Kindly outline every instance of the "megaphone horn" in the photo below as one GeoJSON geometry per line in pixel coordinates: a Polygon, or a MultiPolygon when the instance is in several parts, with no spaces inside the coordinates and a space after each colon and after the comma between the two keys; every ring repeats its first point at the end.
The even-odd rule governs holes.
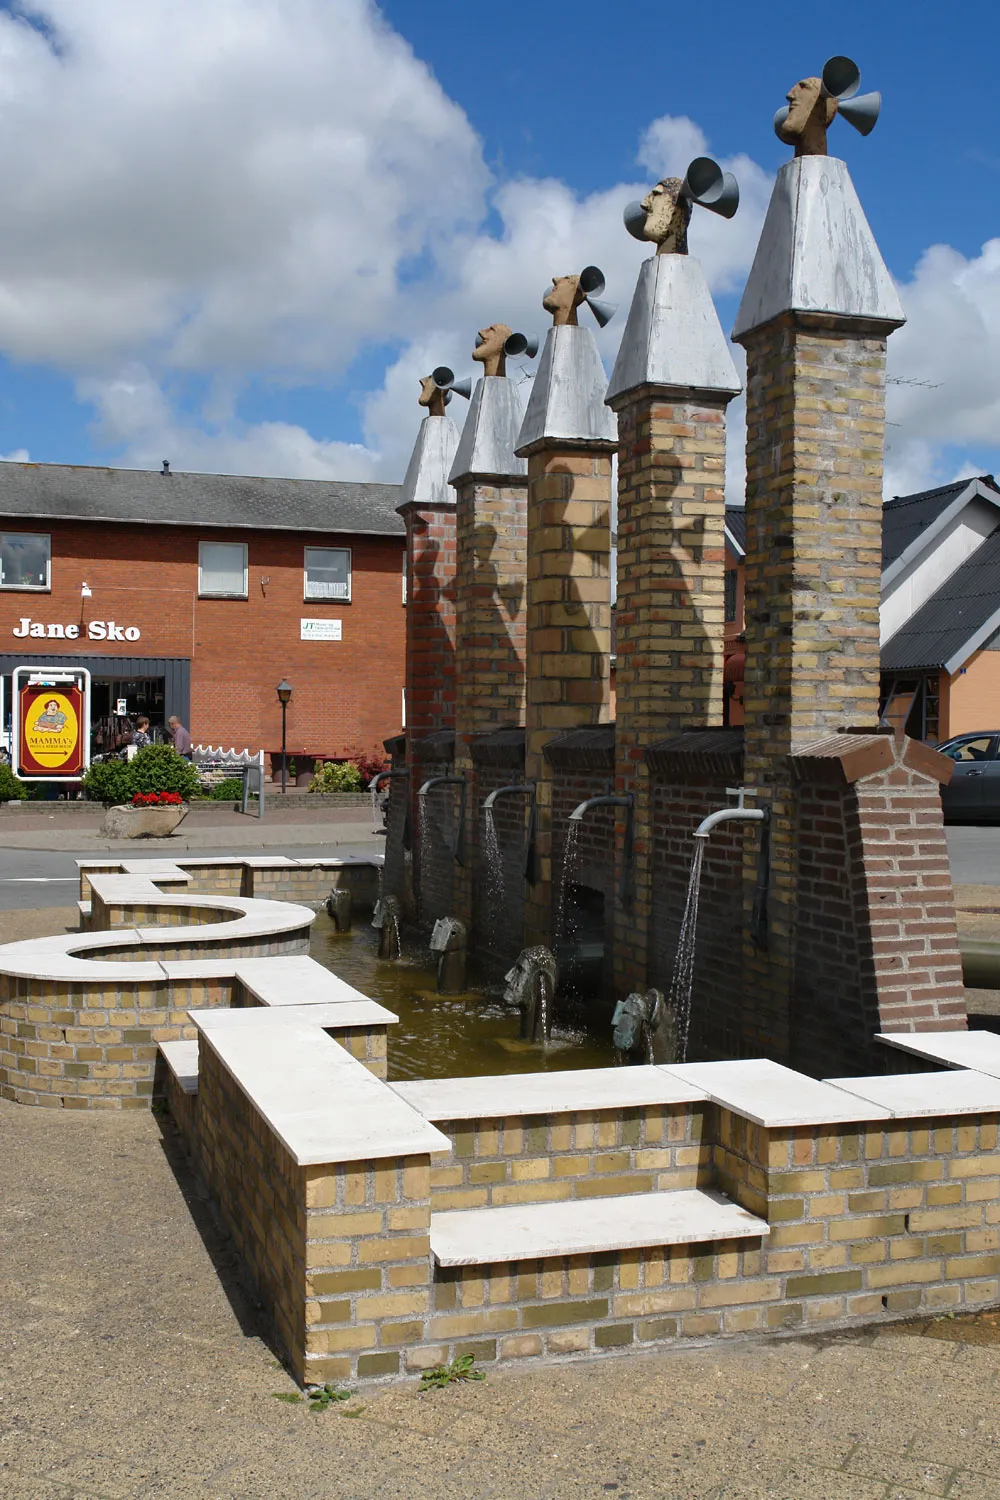
{"type": "Polygon", "coordinates": [[[431,377],[438,389],[445,391],[450,396],[452,392],[462,396],[466,399],[471,399],[472,383],[469,376],[457,381],[452,368],[445,366],[441,366],[434,369],[431,377]]]}
{"type": "Polygon", "coordinates": [[[879,116],[881,105],[881,94],[876,91],[869,93],[838,101],[838,112],[862,135],[867,136],[873,128],[879,116]]]}
{"type": "Polygon", "coordinates": [[[526,336],[522,333],[516,331],[508,337],[504,345],[504,354],[510,357],[524,356],[528,358],[534,358],[538,351],[539,341],[537,335],[526,336]]]}
{"type": "Polygon", "coordinates": [[[790,107],[786,104],[777,110],[774,116],[773,123],[774,131],[779,140],[783,140],[781,130],[790,112],[790,107]]]}
{"type": "Polygon", "coordinates": [[[587,299],[592,295],[598,294],[605,289],[605,279],[601,270],[595,266],[586,266],[580,274],[579,279],[579,287],[587,299]]]}
{"type": "Polygon", "coordinates": [[[605,327],[614,316],[617,310],[617,304],[599,301],[588,296],[584,298],[600,327],[605,327]]]}
{"type": "Polygon", "coordinates": [[[682,194],[709,210],[728,219],[736,213],[739,203],[739,189],[735,177],[729,173],[724,173],[718,164],[710,157],[698,157],[690,163],[682,188],[682,194]]]}
{"type": "Polygon", "coordinates": [[[860,84],[860,71],[852,59],[844,56],[834,56],[827,61],[822,71],[821,78],[824,93],[839,100],[849,98],[856,94],[860,84]]]}
{"type": "Polygon", "coordinates": [[[646,220],[646,213],[640,201],[635,200],[626,205],[623,214],[623,219],[626,229],[632,237],[645,243],[644,229],[646,220]]]}

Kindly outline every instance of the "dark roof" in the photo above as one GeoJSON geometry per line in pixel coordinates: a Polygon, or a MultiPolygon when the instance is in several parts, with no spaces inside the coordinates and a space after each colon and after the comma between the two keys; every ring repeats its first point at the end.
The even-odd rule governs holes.
{"type": "Polygon", "coordinates": [[[0,462],[0,516],[39,520],[78,520],[403,536],[405,527],[395,510],[401,497],[398,485],[176,472],[164,475],[157,471],[7,462],[0,462]]]}
{"type": "Polygon", "coordinates": [[[956,669],[991,633],[988,627],[1000,610],[1000,530],[999,526],[881,648],[882,670],[956,669]]]}
{"type": "MultiPolygon", "coordinates": [[[[891,499],[883,506],[883,571],[892,565],[902,554],[970,485],[977,482],[975,478],[967,478],[941,487],[891,499]]],[[[991,474],[978,476],[978,483],[1000,493],[1000,488],[991,474]]]]}
{"type": "Polygon", "coordinates": [[[739,547],[741,552],[745,554],[746,546],[745,519],[745,508],[741,506],[734,506],[726,505],[725,510],[725,525],[739,547]]]}

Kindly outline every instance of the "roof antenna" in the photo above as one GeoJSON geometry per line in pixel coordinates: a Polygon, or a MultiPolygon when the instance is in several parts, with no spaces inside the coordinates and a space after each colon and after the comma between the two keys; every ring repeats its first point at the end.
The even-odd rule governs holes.
{"type": "Polygon", "coordinates": [[[162,468],[161,472],[163,476],[170,476],[170,465],[168,460],[164,459],[162,462],[162,468]]]}

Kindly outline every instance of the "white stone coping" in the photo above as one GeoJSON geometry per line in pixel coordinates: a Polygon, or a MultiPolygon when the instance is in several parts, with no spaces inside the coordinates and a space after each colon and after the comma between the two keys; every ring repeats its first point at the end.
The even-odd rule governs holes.
{"type": "MultiPolygon", "coordinates": [[[[206,1010],[189,1012],[202,1040],[212,1047],[238,1086],[300,1166],[394,1158],[450,1150],[450,1140],[376,1078],[323,1030],[324,1007],[314,1006],[301,1016],[292,1008],[277,1011],[247,1010],[206,1010]]],[[[329,1025],[340,1025],[346,1006],[329,1006],[329,1025]]]]}
{"type": "Polygon", "coordinates": [[[1000,1078],[972,1070],[932,1072],[830,1080],[834,1085],[883,1108],[894,1118],[945,1117],[969,1114],[1000,1114],[1000,1078]]]}
{"type": "Polygon", "coordinates": [[[675,1244],[694,1244],[737,1239],[763,1239],[770,1233],[768,1224],[716,1192],[695,1189],[435,1213],[431,1213],[431,1250],[439,1266],[454,1266],[501,1263],[675,1244]]]}
{"type": "Polygon", "coordinates": [[[428,1120],[490,1119],[521,1115],[542,1115],[695,1102],[709,1097],[705,1090],[686,1080],[674,1078],[656,1066],[638,1066],[399,1082],[390,1086],[428,1120]]]}
{"type": "Polygon", "coordinates": [[[845,1091],[851,1081],[820,1082],[768,1059],[754,1059],[671,1065],[666,1065],[663,1070],[676,1078],[703,1088],[713,1101],[767,1128],[780,1128],[869,1121],[890,1118],[890,1109],[845,1091]]]}
{"type": "Polygon", "coordinates": [[[183,1092],[191,1096],[196,1095],[198,1091],[199,1044],[196,1039],[159,1043],[159,1051],[183,1092]]]}
{"type": "Polygon", "coordinates": [[[989,1031],[960,1029],[951,1031],[878,1033],[875,1039],[896,1049],[937,1062],[949,1068],[966,1068],[1000,1077],[1000,1035],[989,1031]]]}
{"type": "Polygon", "coordinates": [[[162,869],[175,876],[191,879],[191,870],[204,867],[263,868],[329,868],[366,867],[379,868],[384,862],[384,854],[376,853],[367,858],[361,855],[292,857],[281,855],[242,855],[200,856],[192,851],[187,857],[174,860],[156,856],[125,859],[76,859],[76,866],[82,872],[120,873],[152,876],[153,871],[162,869]]]}
{"type": "MultiPolygon", "coordinates": [[[[309,1003],[358,1003],[375,1004],[369,998],[306,954],[285,956],[279,963],[274,957],[238,960],[236,977],[265,1007],[294,1007],[305,1002],[307,990],[309,1003]]],[[[394,1022],[397,1018],[390,1012],[384,1011],[394,1022]]]]}

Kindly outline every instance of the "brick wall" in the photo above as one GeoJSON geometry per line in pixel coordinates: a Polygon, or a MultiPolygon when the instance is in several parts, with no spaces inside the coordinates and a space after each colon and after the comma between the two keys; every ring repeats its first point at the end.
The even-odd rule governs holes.
{"type": "MultiPolygon", "coordinates": [[[[646,944],[654,902],[652,875],[653,812],[644,748],[674,732],[721,723],[724,616],[724,494],[726,397],[671,402],[655,387],[644,387],[617,404],[619,433],[616,647],[616,792],[634,794],[635,892],[629,905],[616,904],[615,995],[647,987],[650,957],[646,944]]],[[[624,817],[619,813],[619,850],[624,842],[624,817]]]]}
{"type": "Polygon", "coordinates": [[[0,636],[28,662],[35,654],[170,657],[191,659],[191,733],[195,742],[280,751],[282,719],[274,685],[286,675],[295,688],[288,712],[288,747],[291,754],[332,758],[358,750],[375,752],[387,731],[399,724],[404,668],[405,625],[401,584],[402,538],[197,528],[169,526],[52,522],[45,525],[52,538],[52,589],[50,593],[0,592],[0,636]],[[245,542],[248,546],[248,597],[244,600],[198,598],[198,541],[245,542]],[[303,601],[305,546],[352,548],[352,602],[303,601]],[[82,640],[17,639],[10,633],[24,615],[46,623],[76,624],[82,640]],[[341,619],[342,642],[304,642],[299,639],[301,617],[341,619]],[[87,622],[107,619],[141,629],[139,641],[86,640],[87,622]],[[81,582],[87,580],[93,597],[81,601],[81,582]]]}
{"type": "Polygon", "coordinates": [[[526,774],[537,783],[539,881],[528,893],[526,907],[526,941],[549,942],[553,894],[552,789],[544,747],[554,735],[577,726],[606,723],[609,716],[611,458],[605,447],[601,452],[547,446],[529,455],[527,627],[526,774]]]}
{"type": "Polygon", "coordinates": [[[429,733],[454,726],[455,692],[455,647],[456,513],[453,504],[419,505],[414,502],[400,508],[406,528],[407,592],[406,624],[406,728],[414,742],[429,733]]]}

